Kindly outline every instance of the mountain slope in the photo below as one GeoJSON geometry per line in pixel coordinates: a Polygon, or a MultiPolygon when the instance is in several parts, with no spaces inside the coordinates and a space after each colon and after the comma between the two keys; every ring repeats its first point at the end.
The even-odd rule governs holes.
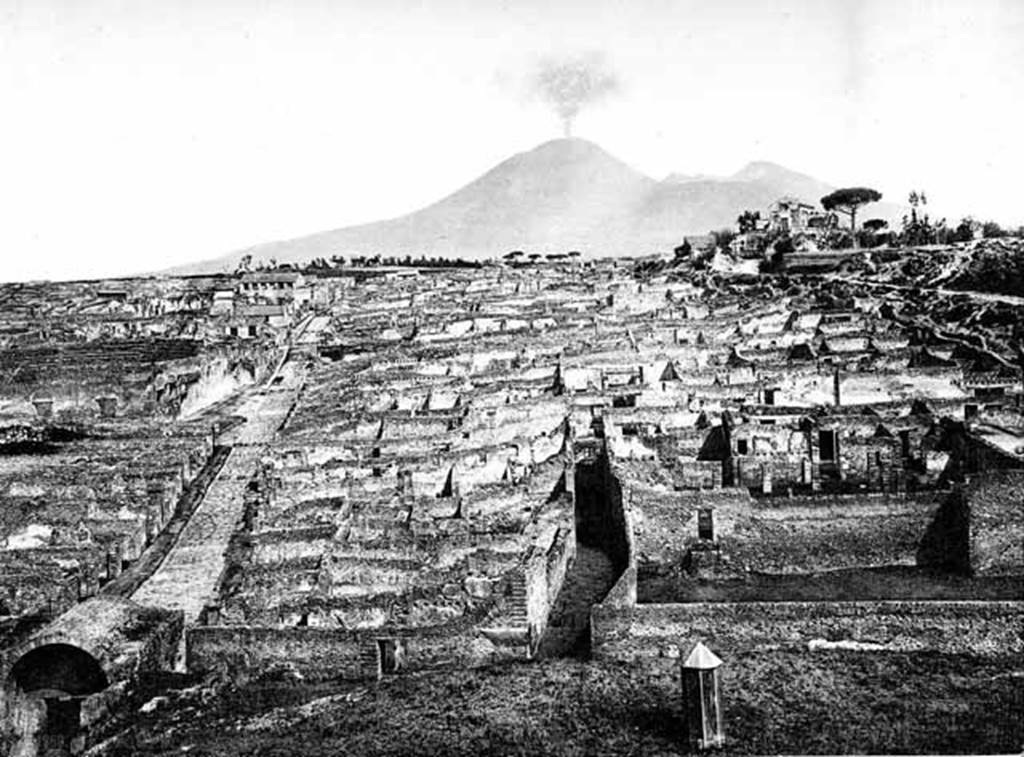
{"type": "Polygon", "coordinates": [[[605,234],[628,223],[632,208],[658,184],[615,158],[596,145],[582,139],[561,139],[547,142],[530,151],[514,155],[469,184],[428,207],[397,218],[258,245],[197,266],[188,266],[191,270],[220,268],[247,253],[256,258],[274,258],[281,262],[303,260],[346,253],[481,258],[499,255],[516,248],[550,251],[587,248],[601,241],[605,234]]]}
{"type": "Polygon", "coordinates": [[[625,255],[667,251],[687,235],[703,234],[712,229],[734,224],[737,215],[745,209],[763,210],[782,195],[794,195],[814,204],[833,187],[806,176],[767,162],[752,163],[729,178],[671,176],[661,183],[636,171],[591,142],[580,139],[556,139],[509,158],[469,184],[428,207],[397,218],[263,244],[210,261],[180,268],[174,272],[210,271],[233,267],[243,254],[290,263],[341,254],[482,258],[499,256],[512,249],[543,252],[579,250],[592,255],[625,255]]]}
{"type": "MultiPolygon", "coordinates": [[[[791,196],[818,206],[822,197],[834,191],[836,187],[809,176],[766,161],[756,161],[750,163],[730,178],[729,180],[757,185],[773,195],[773,200],[783,196],[791,196]]],[[[858,216],[860,221],[875,217],[887,220],[892,227],[896,227],[906,210],[900,205],[890,202],[883,201],[865,206],[858,216]]],[[[847,219],[841,216],[840,223],[845,225],[847,219]]]]}
{"type": "Polygon", "coordinates": [[[788,195],[817,205],[822,197],[834,191],[835,187],[811,177],[785,168],[776,164],[764,161],[756,161],[750,163],[730,178],[732,181],[757,184],[783,195],[788,195]]]}

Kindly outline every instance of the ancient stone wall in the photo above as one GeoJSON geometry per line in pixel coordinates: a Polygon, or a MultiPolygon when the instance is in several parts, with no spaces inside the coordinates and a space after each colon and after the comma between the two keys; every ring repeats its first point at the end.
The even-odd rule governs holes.
{"type": "Polygon", "coordinates": [[[198,675],[215,675],[232,680],[244,680],[272,674],[286,669],[298,673],[308,680],[334,679],[363,680],[378,677],[380,661],[378,641],[394,640],[400,650],[399,673],[451,667],[469,667],[527,657],[529,653],[526,634],[498,631],[452,630],[445,628],[433,631],[409,629],[353,631],[305,627],[295,628],[200,626],[187,630],[187,665],[189,672],[198,675]]]}
{"type": "MultiPolygon", "coordinates": [[[[982,474],[992,471],[1009,469],[1013,470],[1024,469],[1024,463],[1018,458],[995,446],[968,434],[964,440],[962,467],[962,473],[969,474],[982,474]]],[[[960,472],[954,464],[949,472],[953,476],[960,472]]]]}
{"type": "Polygon", "coordinates": [[[595,458],[577,463],[575,476],[577,533],[582,543],[600,548],[608,555],[618,569],[622,569],[629,558],[629,548],[626,540],[622,485],[612,469],[608,456],[602,453],[595,458]]]}
{"type": "Polygon", "coordinates": [[[980,575],[1011,575],[1024,573],[1024,470],[993,470],[982,475],[972,476],[965,489],[965,497],[969,510],[969,538],[970,566],[974,573],[980,575]]]}
{"type": "Polygon", "coordinates": [[[792,488],[808,486],[811,482],[812,468],[809,460],[805,456],[795,455],[785,454],[735,457],[730,461],[733,470],[732,479],[735,485],[767,494],[783,493],[792,488]]]}
{"type": "Polygon", "coordinates": [[[532,549],[528,557],[525,572],[525,579],[527,595],[527,618],[532,639],[538,641],[546,629],[551,611],[566,576],[566,572],[576,553],[576,538],[575,529],[565,529],[559,528],[549,541],[543,541],[532,549]]]}
{"type": "Polygon", "coordinates": [[[900,439],[882,434],[880,421],[855,417],[831,416],[820,421],[819,429],[824,432],[834,431],[837,435],[835,454],[831,460],[824,459],[817,432],[811,434],[813,462],[820,463],[823,470],[827,467],[834,468],[840,480],[847,486],[856,486],[875,491],[895,491],[901,486],[903,467],[900,439]]]}
{"type": "Polygon", "coordinates": [[[364,676],[360,659],[359,635],[333,629],[297,628],[231,627],[208,626],[192,628],[187,631],[187,668],[191,673],[199,675],[217,675],[231,679],[244,679],[258,676],[280,667],[291,666],[304,675],[321,678],[342,678],[357,679],[364,676]]]}
{"type": "Polygon", "coordinates": [[[960,546],[955,522],[947,522],[953,515],[940,513],[949,493],[938,492],[893,496],[879,494],[794,496],[753,499],[744,488],[727,488],[709,492],[683,492],[656,498],[631,492],[630,505],[634,510],[636,557],[641,577],[681,566],[688,551],[700,541],[696,513],[701,506],[712,508],[714,537],[731,570],[776,573],[793,573],[863,567],[935,565],[957,562],[960,546]]]}
{"type": "Polygon", "coordinates": [[[677,461],[674,471],[674,477],[676,485],[684,489],[719,489],[722,484],[722,462],[715,460],[703,460],[699,461],[677,461]]]}
{"type": "MultiPolygon", "coordinates": [[[[919,563],[918,555],[922,542],[943,500],[942,496],[925,495],[912,498],[854,495],[841,497],[806,498],[811,504],[797,504],[768,507],[754,506],[748,517],[736,516],[732,530],[720,539],[722,552],[735,569],[774,573],[796,573],[857,567],[876,567],[896,565],[914,566],[919,563]]],[[[695,523],[691,533],[697,534],[695,523]]]]}
{"type": "Polygon", "coordinates": [[[686,428],[677,428],[665,433],[658,433],[653,441],[659,458],[667,463],[673,462],[680,457],[688,457],[696,459],[701,453],[704,448],[712,429],[686,428]]]}
{"type": "Polygon", "coordinates": [[[1024,638],[1019,631],[1024,625],[1024,601],[991,602],[915,602],[861,602],[705,603],[623,606],[606,603],[594,608],[591,616],[593,657],[668,670],[678,665],[677,654],[701,639],[726,660],[735,653],[789,649],[805,652],[813,640],[858,642],[892,650],[920,651],[929,650],[952,654],[1024,654],[1024,638]]]}

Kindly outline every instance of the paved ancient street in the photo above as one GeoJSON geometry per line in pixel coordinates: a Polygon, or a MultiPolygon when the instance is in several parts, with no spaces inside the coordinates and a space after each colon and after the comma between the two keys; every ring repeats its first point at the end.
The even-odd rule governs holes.
{"type": "Polygon", "coordinates": [[[195,623],[204,606],[215,594],[223,567],[225,551],[231,536],[243,513],[244,491],[263,453],[264,444],[270,441],[287,416],[301,385],[301,377],[293,371],[291,364],[285,364],[280,373],[280,382],[271,389],[261,391],[255,388],[240,410],[248,421],[226,433],[220,442],[233,447],[226,461],[182,532],[179,538],[157,570],[131,596],[136,602],[168,609],[184,611],[186,625],[195,623]]]}

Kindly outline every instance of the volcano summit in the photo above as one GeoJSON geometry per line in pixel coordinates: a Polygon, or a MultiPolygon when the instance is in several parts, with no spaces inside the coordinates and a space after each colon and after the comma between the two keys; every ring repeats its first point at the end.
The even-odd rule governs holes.
{"type": "Polygon", "coordinates": [[[262,244],[184,268],[190,271],[210,271],[232,266],[245,254],[286,263],[347,254],[479,258],[497,257],[513,249],[545,253],[578,250],[590,256],[640,255],[672,249],[686,235],[704,234],[712,229],[733,224],[738,214],[747,209],[763,209],[784,194],[814,203],[834,188],[825,183],[765,161],[752,163],[730,177],[688,177],[672,174],[660,182],[639,172],[590,141],[576,138],[550,140],[531,150],[510,157],[469,184],[430,206],[401,217],[262,244]]]}

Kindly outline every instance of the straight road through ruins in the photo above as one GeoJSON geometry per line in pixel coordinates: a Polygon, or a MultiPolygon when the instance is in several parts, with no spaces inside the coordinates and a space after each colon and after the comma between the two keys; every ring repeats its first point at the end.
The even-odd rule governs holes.
{"type": "Polygon", "coordinates": [[[141,604],[184,611],[186,625],[194,624],[206,603],[215,595],[229,540],[243,514],[245,488],[261,458],[266,444],[271,441],[292,407],[302,383],[302,376],[291,362],[286,362],[266,390],[255,389],[239,411],[248,421],[227,433],[220,443],[232,445],[231,452],[176,542],[155,572],[132,594],[132,599],[141,604]]]}

